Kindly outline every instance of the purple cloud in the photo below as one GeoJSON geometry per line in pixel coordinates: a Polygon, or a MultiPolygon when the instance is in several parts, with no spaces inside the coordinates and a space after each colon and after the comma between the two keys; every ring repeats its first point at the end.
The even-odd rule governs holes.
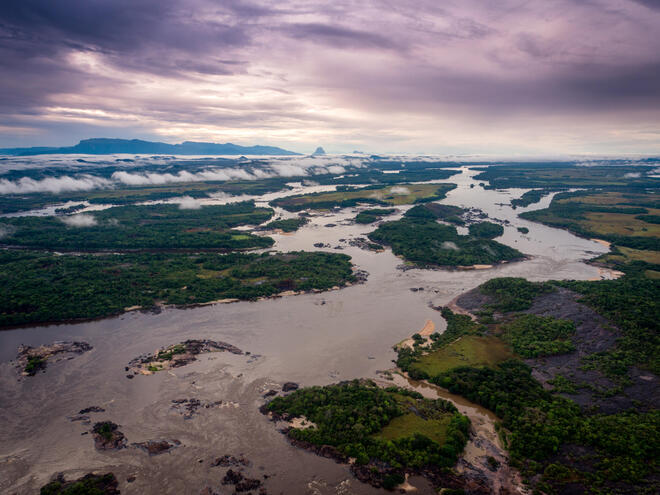
{"type": "Polygon", "coordinates": [[[337,0],[332,2],[175,0],[100,0],[84,2],[69,0],[11,0],[0,3],[0,108],[0,146],[39,144],[69,144],[77,139],[97,135],[158,138],[173,141],[192,139],[285,145],[303,151],[322,143],[339,151],[359,148],[380,151],[384,145],[395,151],[546,150],[565,146],[567,151],[660,151],[660,54],[656,37],[660,29],[660,5],[657,0],[517,1],[406,2],[337,0]]]}

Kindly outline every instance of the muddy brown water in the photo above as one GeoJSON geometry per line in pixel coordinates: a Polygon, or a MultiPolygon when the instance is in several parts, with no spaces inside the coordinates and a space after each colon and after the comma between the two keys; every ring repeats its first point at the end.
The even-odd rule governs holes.
{"type": "MultiPolygon", "coordinates": [[[[607,250],[604,246],[568,233],[522,220],[507,204],[525,190],[488,191],[475,184],[472,177],[476,172],[463,168],[461,175],[446,180],[460,184],[442,203],[481,208],[493,218],[510,221],[500,241],[530,255],[531,259],[484,270],[461,271],[396,269],[403,262],[387,250],[381,253],[368,252],[339,241],[365,235],[376,226],[347,225],[358,209],[351,208],[331,213],[314,213],[310,223],[292,235],[273,234],[279,250],[315,250],[312,244],[320,242],[344,248],[358,267],[370,273],[367,283],[339,290],[251,302],[212,305],[188,309],[168,308],[159,313],[130,312],[118,317],[83,323],[34,327],[0,332],[0,493],[34,493],[58,471],[70,477],[92,471],[111,471],[117,474],[122,494],[195,494],[208,485],[225,494],[220,482],[227,468],[211,467],[212,460],[223,455],[245,455],[252,463],[245,475],[266,479],[267,493],[304,494],[365,494],[385,492],[357,482],[345,466],[291,447],[276,427],[258,412],[264,392],[292,380],[304,386],[321,385],[359,377],[379,378],[377,371],[392,368],[393,345],[420,329],[429,318],[440,332],[446,327],[442,317],[429,306],[445,304],[461,293],[497,276],[519,276],[534,280],[561,279],[590,279],[602,275],[583,261],[607,250]],[[197,362],[180,369],[127,379],[123,368],[133,357],[188,338],[205,338],[226,341],[252,353],[249,357],[218,353],[203,355],[197,362]],[[96,452],[88,431],[91,427],[66,418],[91,405],[104,407],[107,412],[90,414],[92,421],[108,420],[120,424],[130,443],[161,439],[181,441],[181,446],[165,454],[150,457],[140,449],[130,448],[115,452],[96,452]],[[19,344],[45,345],[55,340],[85,340],[95,348],[90,352],[49,366],[46,372],[31,378],[20,378],[13,363],[19,344]],[[224,401],[221,407],[205,409],[188,421],[171,408],[173,399],[196,398],[205,401],[224,401]],[[530,234],[522,235],[515,228],[527,226],[530,234]],[[126,482],[134,474],[135,482],[126,482]]],[[[419,493],[433,493],[424,479],[410,478],[419,493]]],[[[474,410],[487,425],[489,412],[474,410]]],[[[546,207],[552,197],[528,208],[546,207]]],[[[475,405],[456,404],[466,410],[475,405]]]]}

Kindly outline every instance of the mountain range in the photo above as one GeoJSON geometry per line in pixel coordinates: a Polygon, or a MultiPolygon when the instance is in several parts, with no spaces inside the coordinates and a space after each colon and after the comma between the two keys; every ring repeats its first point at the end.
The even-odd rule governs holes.
{"type": "Polygon", "coordinates": [[[230,143],[211,143],[187,141],[179,144],[171,144],[160,142],[153,142],[135,139],[92,138],[80,141],[77,145],[66,147],[45,147],[11,148],[0,149],[0,155],[24,156],[48,154],[149,154],[154,155],[158,154],[179,155],[299,155],[299,153],[272,146],[243,146],[230,143]]]}

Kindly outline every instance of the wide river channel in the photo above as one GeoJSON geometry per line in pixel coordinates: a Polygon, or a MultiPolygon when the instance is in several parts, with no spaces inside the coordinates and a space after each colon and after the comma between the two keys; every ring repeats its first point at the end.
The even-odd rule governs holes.
{"type": "MultiPolygon", "coordinates": [[[[270,494],[365,494],[382,492],[353,479],[347,467],[290,446],[274,424],[258,411],[264,392],[290,380],[307,387],[362,377],[383,380],[377,371],[393,368],[393,346],[432,321],[440,332],[446,327],[440,313],[430,307],[444,304],[493,277],[516,276],[536,281],[551,279],[596,279],[611,275],[583,262],[608,250],[604,245],[516,217],[523,209],[512,210],[508,202],[525,191],[517,188],[504,191],[486,190],[471,178],[478,172],[466,168],[446,181],[459,184],[441,203],[481,209],[491,218],[510,222],[499,240],[527,254],[531,259],[487,269],[465,271],[397,269],[403,262],[388,249],[378,254],[348,245],[348,241],[371,231],[376,226],[351,224],[356,208],[321,214],[312,212],[311,222],[294,234],[274,234],[275,250],[316,250],[315,242],[330,245],[319,249],[329,251],[340,245],[357,267],[370,273],[366,283],[323,293],[298,295],[253,302],[210,305],[188,309],[167,308],[158,313],[129,312],[122,316],[84,323],[41,326],[0,332],[0,493],[35,493],[54,473],[63,472],[69,478],[92,471],[115,472],[123,494],[196,494],[207,485],[224,494],[219,485],[226,469],[210,465],[217,456],[242,454],[251,461],[245,475],[261,478],[268,474],[265,484],[270,494]],[[197,362],[175,370],[127,379],[124,368],[133,357],[191,338],[205,338],[228,342],[252,354],[246,357],[224,353],[204,354],[197,362]],[[92,415],[92,421],[109,420],[119,424],[130,443],[158,439],[178,439],[182,444],[171,452],[153,457],[135,447],[112,452],[96,452],[88,426],[66,418],[93,404],[106,410],[92,415]],[[21,378],[14,364],[18,346],[48,344],[58,340],[81,340],[93,345],[93,350],[70,360],[56,363],[32,378],[21,378]],[[223,401],[220,407],[202,408],[191,420],[172,410],[172,399],[195,398],[208,402],[223,401]],[[528,235],[516,230],[522,226],[529,228],[528,235]]],[[[424,480],[411,480],[420,493],[432,493],[424,480]]],[[[550,203],[550,195],[528,209],[544,208],[550,203]]],[[[298,186],[296,194],[323,188],[298,186]]],[[[264,202],[282,193],[255,199],[264,202]]]]}

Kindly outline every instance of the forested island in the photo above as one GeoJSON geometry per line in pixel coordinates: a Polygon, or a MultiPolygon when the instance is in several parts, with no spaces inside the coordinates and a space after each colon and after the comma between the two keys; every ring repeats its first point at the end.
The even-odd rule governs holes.
{"type": "Polygon", "coordinates": [[[459,235],[454,226],[438,224],[434,219],[407,216],[400,220],[384,223],[368,235],[369,239],[377,243],[391,246],[393,253],[418,266],[447,266],[454,267],[478,265],[487,265],[523,259],[524,255],[515,249],[497,242],[491,239],[485,239],[471,235],[459,235]]]}
{"type": "Polygon", "coordinates": [[[206,249],[229,250],[270,247],[274,243],[270,238],[233,230],[234,227],[259,224],[268,220],[273,216],[273,209],[255,207],[253,201],[223,205],[203,206],[192,203],[193,208],[183,208],[177,204],[135,205],[116,207],[95,212],[59,217],[39,217],[29,216],[3,219],[0,223],[8,233],[2,238],[3,244],[35,248],[69,250],[87,250],[194,249],[206,249]]]}
{"type": "Polygon", "coordinates": [[[397,387],[381,388],[369,380],[355,380],[334,385],[300,389],[285,397],[277,397],[263,407],[263,412],[268,413],[276,420],[297,421],[285,431],[293,445],[321,453],[346,463],[352,458],[351,470],[358,478],[375,486],[391,489],[403,482],[407,473],[423,473],[436,483],[443,478],[444,471],[455,464],[467,441],[469,420],[458,412],[454,405],[447,401],[424,399],[420,393],[397,387]]]}
{"type": "Polygon", "coordinates": [[[551,193],[553,189],[533,189],[523,193],[521,197],[519,198],[512,199],[510,203],[513,208],[520,207],[525,207],[537,203],[544,197],[551,193]]]}
{"type": "Polygon", "coordinates": [[[343,188],[333,192],[289,196],[271,201],[272,206],[280,207],[293,212],[309,209],[328,209],[338,207],[343,208],[355,206],[359,204],[388,205],[398,205],[436,201],[445,198],[447,192],[455,188],[455,184],[412,184],[402,183],[398,185],[385,187],[379,186],[343,188]]]}
{"type": "Polygon", "coordinates": [[[215,253],[180,254],[170,253],[128,253],[120,255],[106,255],[60,256],[49,253],[30,251],[0,251],[0,282],[7,297],[0,298],[0,327],[96,318],[120,314],[128,309],[151,308],[159,304],[180,305],[195,305],[223,299],[254,300],[287,291],[325,290],[356,282],[349,256],[340,253],[306,252],[252,254],[232,253],[224,255],[215,253]]]}
{"type": "Polygon", "coordinates": [[[301,227],[305,225],[309,222],[309,219],[305,217],[297,217],[299,218],[281,219],[272,221],[267,224],[262,228],[265,230],[280,230],[286,233],[295,232],[301,227]]]}
{"type": "Polygon", "coordinates": [[[360,212],[355,218],[355,222],[359,224],[370,224],[375,222],[381,219],[385,216],[390,215],[396,212],[396,209],[391,208],[387,209],[379,208],[373,208],[369,209],[366,209],[360,212]]]}

